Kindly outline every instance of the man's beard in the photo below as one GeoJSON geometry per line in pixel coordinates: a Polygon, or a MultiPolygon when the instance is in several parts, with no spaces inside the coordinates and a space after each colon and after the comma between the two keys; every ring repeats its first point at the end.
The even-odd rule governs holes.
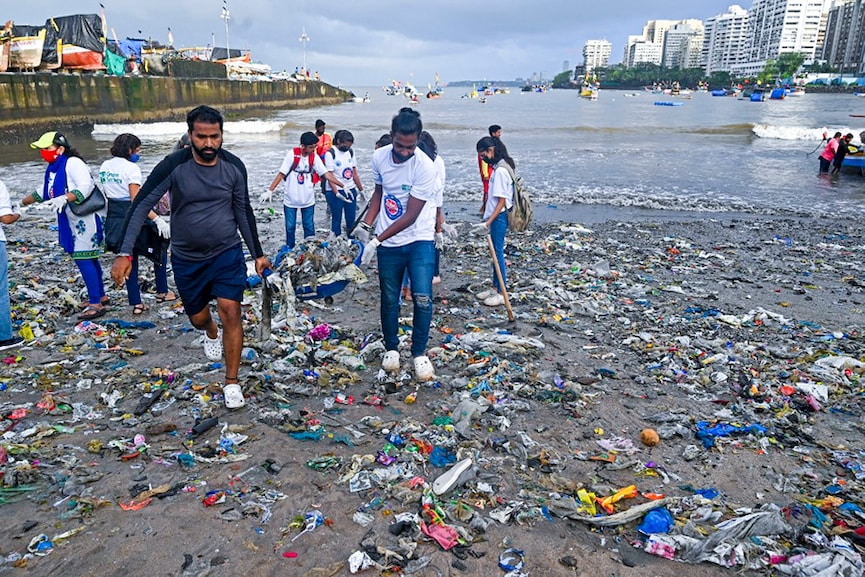
{"type": "Polygon", "coordinates": [[[204,147],[206,148],[199,148],[192,144],[192,147],[201,159],[207,162],[213,161],[217,156],[220,148],[204,147]]]}

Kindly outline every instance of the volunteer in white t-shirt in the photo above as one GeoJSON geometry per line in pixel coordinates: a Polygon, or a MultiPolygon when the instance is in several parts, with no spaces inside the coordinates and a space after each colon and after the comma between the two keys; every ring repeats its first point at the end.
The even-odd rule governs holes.
{"type": "MultiPolygon", "coordinates": [[[[116,137],[111,149],[112,158],[102,163],[99,172],[99,181],[108,204],[108,211],[105,223],[105,234],[106,248],[112,252],[118,252],[122,243],[123,227],[132,202],[140,189],[142,182],[142,173],[136,163],[140,158],[141,141],[136,135],[125,133],[116,137]]],[[[151,210],[149,216],[151,229],[142,231],[141,245],[149,247],[153,264],[158,303],[176,300],[176,295],[168,290],[167,271],[167,241],[170,237],[170,224],[151,210]]],[[[133,308],[133,314],[138,315],[142,314],[150,308],[142,303],[138,274],[139,270],[138,253],[132,257],[132,269],[126,282],[128,301],[133,308]]]]}
{"type": "Polygon", "coordinates": [[[331,231],[338,237],[342,233],[341,220],[345,214],[346,232],[354,223],[356,218],[358,193],[363,191],[358,173],[356,161],[352,147],[354,140],[352,133],[347,130],[339,130],[334,135],[335,145],[324,154],[325,166],[342,183],[342,193],[338,188],[336,193],[328,181],[325,185],[325,194],[331,214],[331,231]]]}
{"type": "Polygon", "coordinates": [[[306,132],[301,135],[299,147],[288,152],[283,160],[278,172],[268,189],[259,198],[261,203],[269,202],[280,181],[285,181],[283,200],[286,236],[286,246],[291,249],[296,245],[297,210],[300,208],[304,238],[315,236],[314,210],[315,204],[315,192],[313,172],[330,183],[335,189],[342,190],[342,185],[326,167],[320,157],[315,152],[318,139],[313,132],[306,132]]]}
{"type": "MultiPolygon", "coordinates": [[[[483,161],[493,168],[490,177],[489,189],[482,222],[474,225],[477,230],[490,235],[504,284],[507,285],[507,273],[504,252],[505,237],[508,226],[507,215],[513,204],[513,180],[507,169],[502,167],[506,163],[513,169],[513,160],[507,155],[507,151],[500,146],[497,138],[485,137],[478,141],[476,148],[483,161]]],[[[483,291],[476,296],[487,306],[500,306],[506,303],[493,265],[492,279],[493,289],[483,291]]]]}
{"type": "Polygon", "coordinates": [[[416,378],[425,382],[435,377],[432,365],[425,353],[433,310],[432,287],[435,253],[434,241],[436,208],[436,172],[432,160],[425,154],[416,150],[422,127],[420,116],[415,110],[405,107],[392,119],[391,132],[392,144],[378,149],[373,153],[372,166],[375,189],[367,214],[355,233],[365,244],[362,262],[367,265],[377,253],[381,296],[381,321],[386,350],[381,367],[388,372],[399,372],[398,332],[399,294],[404,273],[408,271],[412,294],[413,314],[411,351],[416,378]],[[374,235],[369,238],[374,226],[374,235]]]}
{"type": "MultiPolygon", "coordinates": [[[[13,333],[12,325],[10,300],[8,288],[8,263],[6,245],[6,237],[2,226],[0,226],[0,350],[5,350],[13,348],[23,343],[24,339],[13,333]]],[[[5,225],[13,224],[20,218],[20,214],[13,209],[6,185],[0,180],[0,224],[5,225]]]]}

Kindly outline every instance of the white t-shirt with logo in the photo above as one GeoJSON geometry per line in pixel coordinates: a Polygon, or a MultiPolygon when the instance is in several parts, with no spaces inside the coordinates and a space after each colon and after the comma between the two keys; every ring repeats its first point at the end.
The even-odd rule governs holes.
{"type": "Polygon", "coordinates": [[[508,170],[500,166],[506,161],[502,160],[496,164],[490,177],[489,191],[487,201],[484,212],[484,220],[489,219],[498,203],[499,198],[505,198],[505,209],[508,210],[513,206],[513,181],[508,170]]]}
{"type": "MultiPolygon", "coordinates": [[[[326,169],[333,173],[336,178],[343,184],[345,190],[349,190],[357,188],[353,178],[357,168],[357,164],[351,149],[342,153],[337,147],[332,147],[324,156],[326,169]]],[[[325,185],[327,191],[332,191],[332,186],[328,180],[325,185]]]]}
{"type": "Polygon", "coordinates": [[[132,184],[142,185],[142,174],[138,165],[125,158],[115,156],[110,159],[105,161],[101,166],[99,172],[99,181],[103,192],[107,199],[131,201],[130,195],[129,185],[132,184]]]}
{"type": "MultiPolygon", "coordinates": [[[[9,193],[5,184],[0,180],[0,217],[13,214],[9,193]]],[[[4,242],[7,240],[2,225],[0,225],[0,242],[4,242]]]]}
{"type": "Polygon", "coordinates": [[[284,206],[291,208],[306,208],[315,205],[315,188],[313,182],[312,169],[321,177],[328,171],[320,157],[314,153],[310,156],[314,158],[312,167],[309,166],[309,156],[301,154],[296,168],[291,170],[295,157],[294,151],[290,150],[286,155],[278,171],[286,176],[284,194],[284,206]]]}
{"type": "Polygon", "coordinates": [[[433,163],[426,154],[419,150],[408,160],[402,163],[394,163],[392,156],[392,145],[388,145],[374,151],[372,162],[373,181],[382,187],[382,197],[375,228],[375,234],[380,234],[394,222],[405,214],[410,196],[426,202],[414,224],[382,242],[382,246],[389,247],[404,246],[416,241],[434,241],[436,208],[436,171],[433,163]]]}

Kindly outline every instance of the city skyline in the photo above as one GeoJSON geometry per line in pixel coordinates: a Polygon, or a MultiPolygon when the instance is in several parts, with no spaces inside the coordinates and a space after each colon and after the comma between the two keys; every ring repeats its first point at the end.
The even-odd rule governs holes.
{"type": "MultiPolygon", "coordinates": [[[[270,0],[227,1],[231,22],[221,19],[223,0],[188,0],[182,3],[154,0],[145,4],[103,0],[108,27],[119,37],[144,37],[167,43],[169,26],[176,46],[204,46],[213,41],[224,48],[230,31],[230,48],[250,49],[253,60],[269,64],[274,71],[290,70],[302,65],[304,45],[309,69],[320,72],[325,81],[346,86],[384,84],[396,79],[423,85],[434,80],[435,72],[445,81],[482,77],[503,79],[525,77],[536,71],[551,79],[558,72],[563,60],[581,63],[584,41],[604,38],[613,44],[612,64],[618,61],[626,38],[650,19],[704,19],[725,11],[730,0],[704,0],[698,7],[675,0],[621,0],[613,11],[603,7],[567,0],[542,0],[527,11],[524,3],[517,0],[502,0],[494,8],[453,0],[425,4],[410,8],[387,0],[370,0],[362,5],[312,8],[295,0],[281,2],[270,0]],[[309,39],[302,44],[298,39],[304,30],[309,39]]],[[[72,0],[62,4],[48,0],[33,0],[0,9],[0,18],[30,25],[42,25],[49,17],[99,12],[99,2],[72,0]]]]}

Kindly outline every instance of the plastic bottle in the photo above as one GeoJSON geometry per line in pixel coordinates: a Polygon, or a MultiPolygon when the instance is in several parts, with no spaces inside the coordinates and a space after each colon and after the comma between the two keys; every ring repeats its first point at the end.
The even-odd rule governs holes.
{"type": "Polygon", "coordinates": [[[241,352],[241,360],[243,361],[250,362],[256,359],[257,353],[253,348],[248,347],[244,347],[241,352]]]}

